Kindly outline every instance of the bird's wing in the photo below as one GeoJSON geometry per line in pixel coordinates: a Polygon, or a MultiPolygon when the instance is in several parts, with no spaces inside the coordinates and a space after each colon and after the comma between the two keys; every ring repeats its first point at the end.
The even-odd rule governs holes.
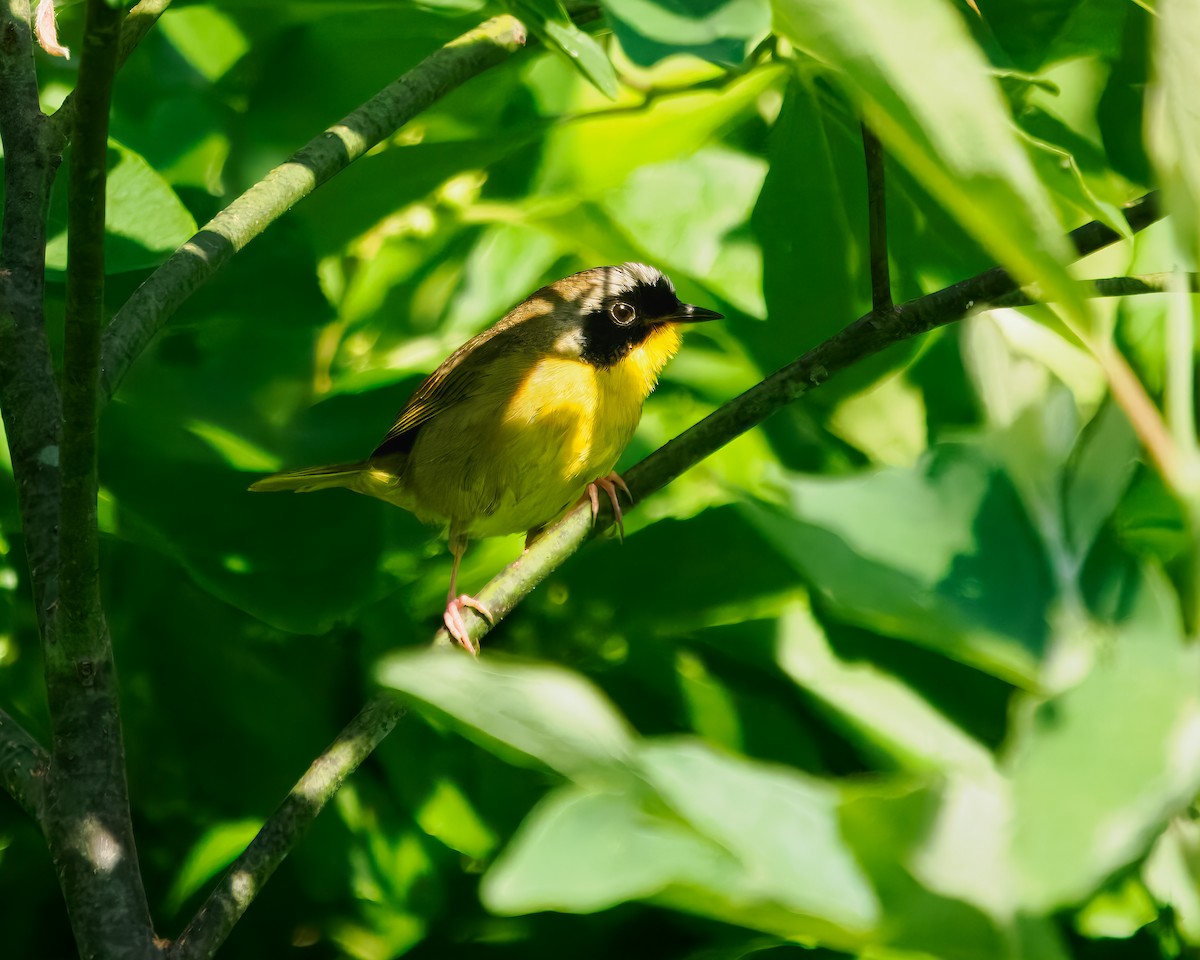
{"type": "Polygon", "coordinates": [[[481,374],[498,356],[513,348],[518,319],[511,315],[473,338],[457,350],[423,381],[401,410],[394,425],[373,453],[373,457],[391,453],[407,452],[411,447],[419,427],[433,418],[476,394],[483,386],[481,374]]]}

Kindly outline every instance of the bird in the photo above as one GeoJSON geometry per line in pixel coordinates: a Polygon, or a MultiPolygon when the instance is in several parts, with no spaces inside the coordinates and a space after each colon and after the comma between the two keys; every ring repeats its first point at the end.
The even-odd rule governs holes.
{"type": "Polygon", "coordinates": [[[549,525],[578,503],[590,501],[593,524],[598,516],[600,490],[608,497],[619,533],[624,537],[619,492],[633,498],[614,468],[639,423],[643,406],[665,365],[680,348],[682,325],[723,318],[715,311],[681,302],[670,279],[657,268],[636,262],[590,268],[544,286],[511,309],[503,318],[458,348],[419,385],[373,452],[363,460],[276,473],[250,485],[253,492],[305,492],[342,487],[380,499],[414,513],[421,521],[447,525],[452,567],[443,622],[450,636],[473,655],[479,652],[468,636],[463,610],[473,609],[492,624],[495,619],[487,606],[468,594],[456,594],[459,567],[469,540],[525,532],[527,546],[549,525]]]}

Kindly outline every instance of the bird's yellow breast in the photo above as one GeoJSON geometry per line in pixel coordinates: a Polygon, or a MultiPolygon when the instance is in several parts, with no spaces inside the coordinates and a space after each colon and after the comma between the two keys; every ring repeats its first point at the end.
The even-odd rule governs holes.
{"type": "Polygon", "coordinates": [[[600,368],[575,357],[546,355],[524,368],[511,367],[507,358],[488,374],[498,385],[436,417],[421,430],[413,450],[406,484],[422,515],[449,521],[471,537],[523,532],[553,521],[581,496],[588,482],[610,473],[636,429],[645,399],[654,388],[659,372],[678,348],[681,336],[672,324],[663,324],[617,364],[600,368]]]}

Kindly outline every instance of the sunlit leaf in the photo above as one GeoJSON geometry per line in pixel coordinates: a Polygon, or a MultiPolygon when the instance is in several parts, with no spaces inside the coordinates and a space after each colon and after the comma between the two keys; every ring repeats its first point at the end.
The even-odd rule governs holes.
{"type": "Polygon", "coordinates": [[[1075,903],[1109,874],[1140,856],[1169,819],[1190,804],[1200,786],[1200,649],[1184,643],[1174,599],[1161,575],[1149,569],[1144,571],[1127,617],[1095,651],[1092,670],[1076,688],[1032,708],[1018,733],[1009,762],[1015,790],[1016,835],[1013,850],[1020,877],[1019,896],[1028,909],[1039,912],[1075,903]]]}
{"type": "MultiPolygon", "coordinates": [[[[108,153],[108,175],[106,195],[106,215],[105,268],[108,273],[117,273],[155,266],[196,232],[196,222],[171,188],[140,155],[110,139],[108,153]]],[[[65,271],[67,263],[66,208],[65,178],[60,178],[52,197],[48,227],[49,238],[46,249],[46,268],[50,271],[65,271]]]]}
{"type": "Polygon", "coordinates": [[[558,667],[512,661],[493,655],[479,661],[457,652],[421,651],[393,655],[384,661],[379,672],[381,682],[451,721],[463,734],[506,755],[535,761],[570,777],[621,769],[628,763],[631,746],[630,733],[625,722],[598,690],[574,673],[558,667]]]}

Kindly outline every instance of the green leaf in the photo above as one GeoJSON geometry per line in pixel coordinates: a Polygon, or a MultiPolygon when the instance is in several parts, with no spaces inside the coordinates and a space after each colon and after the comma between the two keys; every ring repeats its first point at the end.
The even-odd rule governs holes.
{"type": "Polygon", "coordinates": [[[747,502],[747,515],[805,579],[831,603],[838,617],[884,634],[910,639],[1019,684],[1033,683],[1047,637],[1046,610],[1052,594],[1043,553],[1010,485],[986,454],[973,445],[944,444],[932,449],[913,469],[892,468],[837,478],[793,476],[786,482],[790,508],[747,502]]]}
{"type": "Polygon", "coordinates": [[[1200,788],[1200,648],[1184,642],[1175,598],[1163,576],[1147,568],[1136,588],[1128,618],[1117,625],[1111,638],[1097,637],[1092,670],[1077,687],[1045,703],[1028,704],[1009,759],[1015,799],[1013,855],[1019,875],[1018,889],[1023,905],[1032,912],[1047,912],[1077,902],[1090,894],[1110,874],[1144,855],[1170,818],[1184,810],[1200,788]]]}
{"type": "Polygon", "coordinates": [[[615,33],[627,55],[636,63],[649,66],[670,55],[687,53],[715,62],[739,64],[770,31],[771,13],[768,0],[604,0],[603,4],[615,33]]]}
{"type": "Polygon", "coordinates": [[[564,55],[593,85],[610,99],[616,97],[618,86],[616,74],[606,52],[594,39],[575,24],[559,0],[510,0],[509,4],[513,11],[537,36],[564,55]]]}
{"type": "Polygon", "coordinates": [[[547,910],[589,913],[609,908],[625,901],[653,897],[669,886],[712,878],[737,869],[728,854],[678,823],[646,814],[630,793],[599,793],[572,786],[553,791],[526,819],[509,847],[502,853],[483,881],[481,896],[488,909],[505,915],[547,910]]]}
{"type": "MultiPolygon", "coordinates": [[[[108,176],[106,192],[105,245],[105,273],[113,274],[156,266],[197,231],[194,219],[168,184],[141,156],[110,138],[108,149],[108,176]]],[[[65,178],[58,178],[52,195],[48,224],[49,238],[46,249],[46,270],[65,271],[67,255],[65,178]]]]}
{"type": "Polygon", "coordinates": [[[769,166],[751,223],[763,252],[763,292],[770,322],[764,329],[749,332],[762,366],[772,370],[782,357],[793,357],[847,324],[856,314],[859,271],[835,157],[814,85],[794,78],[787,85],[784,100],[768,141],[769,166]],[[805,263],[805,283],[796,284],[796,264],[805,263]],[[821,223],[821,230],[800,229],[799,225],[806,222],[821,223]]]}
{"type": "Polygon", "coordinates": [[[639,759],[646,778],[666,803],[696,830],[733,854],[746,872],[735,896],[778,906],[795,913],[797,934],[811,931],[804,918],[814,918],[818,930],[826,925],[843,932],[839,940],[865,935],[879,920],[880,908],[869,881],[841,837],[838,813],[840,794],[835,787],[787,768],[767,765],[717,751],[698,740],[652,741],[641,749],[639,759]]]}
{"type": "Polygon", "coordinates": [[[1024,282],[1039,281],[1049,298],[1061,304],[1078,322],[1087,319],[1087,306],[1064,266],[1071,256],[1049,199],[1014,131],[1012,121],[982,53],[969,36],[960,16],[944,0],[914,0],[905,4],[881,4],[866,0],[829,3],[816,0],[775,0],[776,28],[819,62],[832,66],[889,152],[997,258],[1024,282]]]}
{"type": "Polygon", "coordinates": [[[505,757],[540,763],[568,777],[621,770],[628,764],[632,743],[627,723],[598,690],[580,676],[559,667],[530,664],[491,654],[479,661],[455,651],[401,652],[382,661],[378,674],[381,683],[396,690],[420,706],[448,719],[462,734],[505,757]]]}

